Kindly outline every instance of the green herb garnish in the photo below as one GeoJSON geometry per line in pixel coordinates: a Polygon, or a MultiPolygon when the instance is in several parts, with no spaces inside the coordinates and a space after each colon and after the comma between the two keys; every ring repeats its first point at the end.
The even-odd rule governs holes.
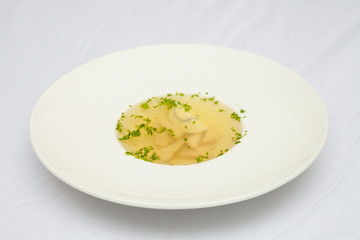
{"type": "Polygon", "coordinates": [[[143,103],[139,106],[145,109],[149,109],[150,107],[148,103],[143,103]]]}
{"type": "Polygon", "coordinates": [[[206,159],[209,159],[208,152],[206,152],[206,155],[200,155],[194,159],[198,160],[196,161],[199,163],[206,159]]]}
{"type": "Polygon", "coordinates": [[[240,139],[242,139],[245,135],[246,137],[247,131],[247,129],[244,134],[244,135],[239,132],[233,127],[231,129],[233,133],[234,131],[234,136],[232,138],[233,141],[235,141],[235,144],[241,143],[240,139]]]}
{"type": "Polygon", "coordinates": [[[151,146],[147,146],[149,147],[144,147],[139,149],[138,151],[134,152],[128,152],[127,150],[126,154],[129,155],[136,157],[134,158],[142,159],[146,161],[148,161],[152,162],[156,160],[159,160],[160,158],[155,152],[151,154],[150,153],[150,152],[155,149],[151,146]]]}
{"type": "Polygon", "coordinates": [[[150,108],[149,103],[153,100],[149,98],[146,102],[140,104],[140,108],[141,107],[146,110],[147,109],[149,109],[150,108]]]}
{"type": "Polygon", "coordinates": [[[220,152],[217,156],[217,157],[221,156],[227,152],[228,152],[229,149],[224,149],[226,150],[220,150],[220,152]]]}
{"type": "MultiPolygon", "coordinates": [[[[164,127],[162,128],[158,128],[148,125],[151,123],[151,119],[148,117],[144,118],[146,117],[139,115],[130,115],[130,117],[132,117],[136,119],[143,119],[141,120],[145,123],[141,123],[140,125],[136,125],[136,129],[131,131],[129,130],[127,130],[127,135],[125,135],[120,138],[117,138],[121,141],[124,140],[128,140],[132,138],[141,136],[141,130],[143,129],[146,131],[147,135],[152,135],[155,133],[162,133],[166,131],[172,135],[173,136],[175,136],[173,129],[168,129],[164,127]]],[[[119,125],[119,127],[122,127],[121,121],[119,119],[117,129],[119,125]]],[[[122,132],[122,128],[121,128],[121,132],[122,132]]]]}
{"type": "MultiPolygon", "coordinates": [[[[160,102],[158,103],[159,104],[153,107],[156,108],[163,105],[167,107],[169,110],[173,108],[174,107],[182,107],[185,111],[189,111],[193,108],[188,104],[186,103],[182,103],[179,101],[175,101],[177,100],[170,98],[166,98],[160,98],[160,102]]],[[[181,96],[183,96],[183,93],[180,93],[181,96]]],[[[179,95],[179,93],[176,94],[179,95]]],[[[168,95],[169,97],[169,94],[168,95]]]]}
{"type": "Polygon", "coordinates": [[[122,126],[123,128],[123,123],[122,125],[121,120],[118,120],[116,127],[116,130],[120,133],[123,131],[122,126]]]}
{"type": "Polygon", "coordinates": [[[240,122],[241,121],[241,117],[236,113],[234,112],[230,114],[230,117],[240,122]]]}

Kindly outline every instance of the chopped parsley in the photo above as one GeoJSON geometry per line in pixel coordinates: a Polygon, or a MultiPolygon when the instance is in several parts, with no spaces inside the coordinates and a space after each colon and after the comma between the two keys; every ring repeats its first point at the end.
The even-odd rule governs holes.
{"type": "Polygon", "coordinates": [[[183,104],[179,103],[184,109],[184,111],[188,112],[189,111],[193,108],[188,104],[187,103],[183,104]]]}
{"type": "MultiPolygon", "coordinates": [[[[167,97],[163,98],[160,98],[160,102],[155,106],[152,108],[156,108],[162,106],[166,106],[169,110],[175,107],[182,107],[186,112],[191,110],[192,108],[189,104],[185,103],[181,103],[180,101],[176,101],[175,99],[167,97]]],[[[183,93],[180,93],[180,96],[182,96],[183,93]]],[[[179,93],[176,94],[179,95],[179,93]]],[[[169,94],[168,95],[169,97],[169,94]]]]}
{"type": "Polygon", "coordinates": [[[123,131],[122,126],[123,128],[123,123],[122,125],[121,120],[118,120],[116,127],[116,130],[120,133],[123,131]]]}
{"type": "Polygon", "coordinates": [[[136,157],[134,158],[142,159],[146,161],[152,162],[161,158],[154,152],[152,154],[150,153],[153,149],[154,151],[154,147],[150,146],[147,147],[144,147],[139,149],[139,150],[135,152],[131,152],[127,151],[126,154],[129,155],[136,157]]]}
{"type": "Polygon", "coordinates": [[[220,153],[216,156],[218,157],[223,155],[227,152],[228,152],[229,149],[224,149],[226,150],[220,150],[220,153]]]}
{"type": "Polygon", "coordinates": [[[234,119],[235,119],[235,120],[240,122],[241,121],[241,117],[236,113],[234,112],[230,114],[230,117],[234,119]]]}
{"type": "Polygon", "coordinates": [[[178,106],[177,101],[171,98],[160,98],[160,101],[158,105],[154,106],[154,108],[164,105],[169,109],[173,109],[171,108],[178,106]]]}
{"type": "Polygon", "coordinates": [[[208,152],[206,152],[206,155],[199,155],[199,156],[195,158],[198,163],[199,163],[206,159],[209,159],[208,152]]]}
{"type": "Polygon", "coordinates": [[[149,104],[152,100],[153,99],[149,99],[145,102],[140,104],[140,107],[144,109],[145,109],[145,110],[150,108],[149,104]]]}
{"type": "MultiPolygon", "coordinates": [[[[211,101],[215,104],[218,104],[220,102],[216,100],[215,102],[215,97],[213,96],[214,97],[211,97],[207,98],[209,97],[199,98],[203,101],[211,101]]],[[[198,94],[197,97],[199,97],[198,94]]],[[[206,95],[208,94],[207,92],[206,95]]]]}
{"type": "MultiPolygon", "coordinates": [[[[166,131],[172,136],[175,136],[174,131],[173,129],[168,129],[165,127],[161,128],[157,128],[149,125],[151,123],[151,119],[148,117],[144,118],[146,117],[139,115],[130,115],[130,117],[132,117],[136,119],[141,119],[144,123],[139,124],[141,125],[135,125],[136,129],[131,131],[132,130],[127,130],[127,135],[121,136],[123,137],[117,138],[121,141],[126,140],[128,140],[132,138],[141,136],[141,130],[143,129],[146,131],[147,135],[153,135],[153,133],[162,133],[166,131]]],[[[120,132],[118,129],[118,125],[121,130],[122,133],[122,124],[120,119],[119,121],[116,129],[120,132]]]]}
{"type": "Polygon", "coordinates": [[[235,141],[235,144],[241,143],[240,139],[242,139],[245,135],[246,137],[247,131],[248,130],[245,130],[245,134],[244,135],[239,132],[233,127],[231,129],[233,133],[234,131],[234,136],[232,138],[233,141],[235,141]]]}
{"type": "Polygon", "coordinates": [[[120,141],[125,140],[129,140],[130,138],[137,137],[141,135],[140,130],[141,129],[137,129],[133,131],[127,130],[128,134],[123,136],[124,137],[118,138],[120,141]]]}

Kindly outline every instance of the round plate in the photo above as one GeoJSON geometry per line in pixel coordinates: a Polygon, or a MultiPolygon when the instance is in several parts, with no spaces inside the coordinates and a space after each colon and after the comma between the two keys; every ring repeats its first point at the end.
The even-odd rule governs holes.
{"type": "Polygon", "coordinates": [[[296,74],[285,67],[268,59],[247,52],[223,47],[191,44],[170,44],[142,47],[119,52],[96,59],[77,68],[56,81],[41,97],[34,108],[30,123],[30,134],[33,147],[41,162],[55,175],[68,184],[88,194],[117,203],[148,208],[177,209],[200,208],[227,204],[252,198],[270,191],[290,181],[312,164],[323,146],[327,135],[328,123],[326,110],[320,98],[309,84],[296,74]],[[135,104],[147,98],[177,91],[186,93],[207,92],[229,106],[234,107],[239,105],[247,111],[243,124],[248,133],[242,141],[223,156],[203,163],[184,166],[170,166],[151,163],[125,155],[123,149],[116,138],[115,126],[122,112],[126,110],[130,104],[135,104]]]}

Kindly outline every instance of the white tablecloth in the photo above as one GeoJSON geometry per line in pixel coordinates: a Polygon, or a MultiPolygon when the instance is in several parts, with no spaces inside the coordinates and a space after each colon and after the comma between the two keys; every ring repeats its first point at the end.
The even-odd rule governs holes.
{"type": "Polygon", "coordinates": [[[102,0],[47,1],[43,0],[21,1],[2,0],[0,4],[0,211],[0,239],[228,239],[295,239],[304,240],[334,239],[356,240],[360,238],[360,1],[284,1],[174,0],[170,1],[144,0],[102,0]],[[299,73],[314,87],[322,98],[328,110],[330,128],[327,142],[317,161],[302,175],[284,186],[265,195],[243,202],[220,207],[194,210],[155,210],[130,207],[108,202],[89,196],[74,189],[60,181],[44,168],[35,155],[30,144],[28,130],[29,116],[41,93],[63,74],[85,62],[115,51],[146,45],[183,42],[215,44],[246,50],[272,59],[299,73]]]}

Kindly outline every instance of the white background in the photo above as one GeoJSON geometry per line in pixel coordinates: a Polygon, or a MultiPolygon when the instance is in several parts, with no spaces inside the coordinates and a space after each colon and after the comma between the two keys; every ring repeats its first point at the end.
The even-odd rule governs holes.
{"type": "Polygon", "coordinates": [[[0,8],[0,239],[204,239],[295,239],[360,240],[360,1],[291,1],[165,0],[161,1],[147,0],[106,1],[97,0],[49,1],[43,0],[21,1],[1,0],[0,8]],[[39,96],[56,80],[64,74],[83,63],[112,52],[135,47],[162,43],[203,43],[220,45],[246,50],[273,59],[298,73],[314,87],[322,98],[327,108],[329,117],[329,134],[324,149],[314,164],[298,178],[280,188],[265,195],[243,202],[220,207],[194,210],[155,210],[130,207],[107,202],[84,194],[64,184],[43,167],[33,152],[28,135],[29,116],[39,96]]]}

